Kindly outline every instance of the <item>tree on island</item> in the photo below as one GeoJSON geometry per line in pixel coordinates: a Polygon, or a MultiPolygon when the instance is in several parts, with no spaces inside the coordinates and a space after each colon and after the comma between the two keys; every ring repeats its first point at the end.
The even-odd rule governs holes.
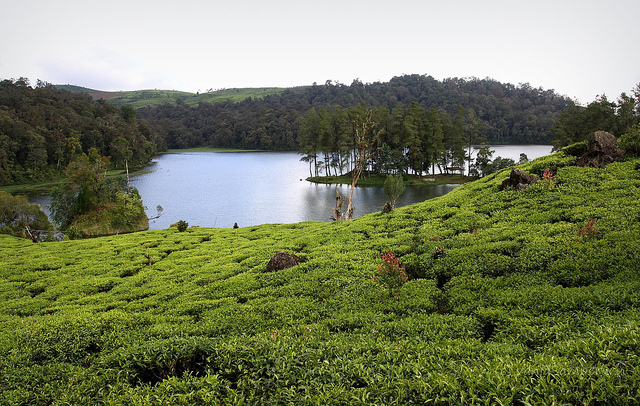
{"type": "Polygon", "coordinates": [[[84,234],[93,236],[97,235],[139,230],[148,228],[148,219],[145,213],[141,198],[136,188],[130,190],[123,179],[107,180],[106,174],[110,161],[109,157],[102,157],[97,150],[92,148],[88,154],[83,154],[65,168],[66,180],[64,186],[53,191],[50,209],[52,219],[60,225],[62,229],[76,228],[84,234]]]}
{"type": "Polygon", "coordinates": [[[362,175],[367,164],[372,157],[376,155],[378,149],[376,146],[381,134],[384,130],[377,122],[372,119],[372,110],[364,108],[360,111],[355,113],[354,126],[354,133],[353,168],[351,172],[351,181],[347,209],[342,216],[344,220],[350,220],[353,216],[354,209],[353,204],[353,196],[357,182],[362,175]]]}
{"type": "Polygon", "coordinates": [[[0,191],[0,234],[6,234],[33,239],[34,242],[37,242],[52,231],[53,227],[39,205],[30,203],[26,197],[17,195],[13,196],[5,191],[0,191]]]}

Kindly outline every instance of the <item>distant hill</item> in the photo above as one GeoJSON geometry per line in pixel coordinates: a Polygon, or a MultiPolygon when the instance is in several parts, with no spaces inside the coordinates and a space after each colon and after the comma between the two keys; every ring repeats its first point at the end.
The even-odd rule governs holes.
{"type": "Polygon", "coordinates": [[[129,91],[103,91],[72,85],[55,85],[55,87],[73,92],[89,94],[95,100],[104,99],[117,106],[128,105],[135,108],[156,106],[168,103],[174,105],[180,102],[183,102],[188,105],[195,106],[199,103],[204,102],[212,103],[224,101],[240,102],[248,98],[262,98],[268,95],[278,94],[284,92],[286,88],[276,88],[272,87],[258,88],[240,88],[224,89],[202,93],[193,93],[181,91],[152,89],[129,91]]]}
{"type": "Polygon", "coordinates": [[[149,126],[126,114],[127,110],[119,108],[110,103],[94,101],[89,95],[96,90],[67,85],[59,88],[48,85],[32,88],[23,82],[4,80],[0,82],[0,185],[5,186],[31,183],[58,179],[63,169],[79,155],[95,147],[102,156],[111,156],[111,165],[116,168],[124,168],[125,162],[129,167],[146,164],[157,153],[159,140],[149,126]]]}
{"type": "Polygon", "coordinates": [[[68,84],[64,84],[66,85],[54,85],[55,88],[72,92],[79,93],[84,93],[89,94],[87,93],[101,92],[98,90],[92,89],[80,86],[68,84]]]}
{"type": "Polygon", "coordinates": [[[553,136],[552,129],[561,112],[574,104],[572,100],[551,90],[531,87],[528,83],[514,85],[487,78],[451,78],[439,80],[427,75],[412,74],[395,77],[387,82],[362,83],[358,79],[349,85],[329,81],[325,83],[291,88],[239,88],[195,93],[167,90],[143,90],[120,92],[107,92],[78,87],[74,89],[90,95],[95,99],[104,99],[117,106],[130,106],[137,109],[137,118],[149,124],[169,148],[191,148],[205,146],[224,148],[279,150],[299,150],[299,123],[311,109],[332,108],[336,106],[347,109],[363,103],[371,107],[388,109],[388,116],[404,116],[404,110],[416,101],[424,111],[436,109],[452,121],[462,107],[477,119],[479,137],[489,143],[549,144],[553,136]]]}

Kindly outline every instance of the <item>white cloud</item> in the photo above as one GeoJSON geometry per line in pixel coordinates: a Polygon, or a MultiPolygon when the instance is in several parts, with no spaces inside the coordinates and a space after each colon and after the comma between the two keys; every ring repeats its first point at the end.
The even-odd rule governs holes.
{"type": "Polygon", "coordinates": [[[54,57],[41,60],[38,66],[47,81],[58,84],[75,84],[100,90],[132,90],[150,88],[164,88],[171,85],[172,74],[131,58],[126,55],[117,53],[106,49],[92,48],[86,53],[73,59],[65,59],[54,57]]]}

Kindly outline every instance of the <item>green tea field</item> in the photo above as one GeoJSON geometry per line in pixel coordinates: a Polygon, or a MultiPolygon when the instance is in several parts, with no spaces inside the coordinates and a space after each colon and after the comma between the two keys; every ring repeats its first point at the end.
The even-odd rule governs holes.
{"type": "Polygon", "coordinates": [[[279,224],[234,229],[190,228],[181,233],[175,228],[91,239],[33,244],[29,240],[0,235],[0,405],[249,405],[260,404],[331,405],[572,404],[619,405],[640,404],[640,159],[613,163],[602,169],[575,167],[575,157],[561,152],[518,166],[544,180],[522,190],[498,189],[508,170],[464,185],[442,197],[385,213],[376,213],[347,222],[279,224]],[[379,282],[378,272],[385,267],[381,256],[389,249],[405,268],[408,280],[391,291],[379,282]],[[307,261],[288,269],[266,272],[267,263],[277,251],[287,251],[307,261]],[[546,168],[554,174],[543,179],[546,168]]]}

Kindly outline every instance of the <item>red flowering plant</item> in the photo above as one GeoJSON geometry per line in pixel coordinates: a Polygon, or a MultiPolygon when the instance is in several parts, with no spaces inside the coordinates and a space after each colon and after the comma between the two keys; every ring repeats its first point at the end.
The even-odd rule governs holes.
{"type": "Polygon", "coordinates": [[[544,170],[543,175],[543,180],[542,180],[545,185],[546,189],[549,190],[553,189],[555,187],[557,179],[553,172],[550,168],[548,168],[544,170]]]}
{"type": "Polygon", "coordinates": [[[594,218],[590,218],[584,226],[580,228],[577,232],[579,238],[583,239],[594,238],[598,235],[599,231],[596,225],[596,221],[594,218]]]}
{"type": "Polygon", "coordinates": [[[389,296],[394,298],[394,291],[402,287],[402,286],[408,279],[405,269],[405,267],[401,266],[401,261],[395,257],[394,253],[388,248],[386,252],[382,254],[383,264],[377,265],[377,273],[373,276],[372,280],[389,290],[389,296]]]}

